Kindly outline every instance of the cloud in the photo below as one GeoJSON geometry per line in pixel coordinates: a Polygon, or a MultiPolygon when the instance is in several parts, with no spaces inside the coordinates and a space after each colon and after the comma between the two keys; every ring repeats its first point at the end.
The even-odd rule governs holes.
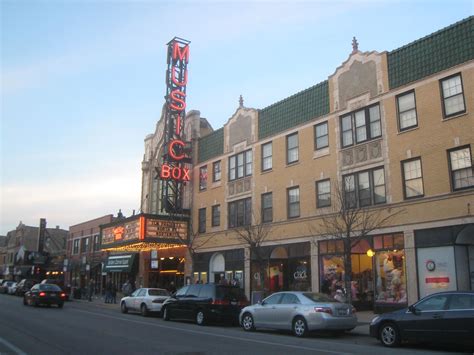
{"type": "Polygon", "coordinates": [[[59,225],[65,229],[72,225],[105,215],[117,212],[120,207],[127,216],[134,209],[138,211],[140,204],[141,177],[139,173],[115,170],[110,170],[108,174],[98,175],[92,171],[87,175],[74,177],[68,181],[52,181],[39,185],[33,182],[17,184],[14,183],[2,186],[2,202],[0,210],[1,221],[0,226],[0,234],[5,234],[16,227],[20,220],[27,225],[37,225],[40,218],[46,218],[52,226],[59,225]]]}

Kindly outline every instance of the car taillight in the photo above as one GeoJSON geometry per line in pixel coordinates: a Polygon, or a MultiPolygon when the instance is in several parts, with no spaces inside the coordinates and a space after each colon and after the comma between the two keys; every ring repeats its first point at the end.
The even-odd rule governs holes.
{"type": "Polygon", "coordinates": [[[66,294],[65,293],[61,293],[60,296],[61,297],[66,297],[66,294]]]}
{"type": "Polygon", "coordinates": [[[333,314],[332,309],[329,307],[314,307],[315,312],[322,313],[324,313],[333,314]]]}
{"type": "Polygon", "coordinates": [[[41,292],[40,291],[39,296],[42,297],[46,296],[46,293],[45,292],[41,292]]]}
{"type": "Polygon", "coordinates": [[[222,300],[216,299],[211,302],[211,304],[216,305],[229,305],[230,303],[230,301],[228,300],[222,300]]]}
{"type": "Polygon", "coordinates": [[[152,303],[162,303],[165,301],[162,299],[156,299],[152,300],[152,303]]]}

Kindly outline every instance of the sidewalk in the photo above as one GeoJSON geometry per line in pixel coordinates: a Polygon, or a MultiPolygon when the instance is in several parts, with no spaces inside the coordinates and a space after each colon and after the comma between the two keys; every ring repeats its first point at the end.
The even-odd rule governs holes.
{"type": "MultiPolygon", "coordinates": [[[[369,326],[371,321],[376,315],[373,311],[362,311],[358,312],[357,311],[358,325],[348,334],[352,334],[362,336],[370,336],[369,330],[369,326]]],[[[98,295],[93,297],[91,303],[86,299],[72,299],[72,302],[76,302],[87,303],[95,306],[108,308],[111,309],[116,309],[118,312],[120,309],[120,300],[122,296],[117,296],[117,304],[104,303],[104,297],[98,295]]]]}

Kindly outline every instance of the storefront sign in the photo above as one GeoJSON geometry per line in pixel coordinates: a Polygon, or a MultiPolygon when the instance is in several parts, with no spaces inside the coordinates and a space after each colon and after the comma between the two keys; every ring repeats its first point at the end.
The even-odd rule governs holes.
{"type": "Polygon", "coordinates": [[[447,246],[443,247],[423,248],[417,248],[418,268],[419,280],[420,298],[436,292],[456,290],[457,286],[456,281],[456,274],[454,254],[454,248],[451,246],[447,246]]]}

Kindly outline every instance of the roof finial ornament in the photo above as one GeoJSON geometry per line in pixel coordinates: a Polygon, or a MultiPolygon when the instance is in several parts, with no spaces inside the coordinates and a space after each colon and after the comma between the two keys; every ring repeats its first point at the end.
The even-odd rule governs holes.
{"type": "Polygon", "coordinates": [[[352,54],[353,54],[357,52],[358,52],[358,43],[356,38],[354,35],[352,42],[352,49],[353,47],[352,54]]]}
{"type": "Polygon", "coordinates": [[[244,101],[242,95],[240,95],[239,102],[239,107],[242,108],[244,107],[244,101]]]}

